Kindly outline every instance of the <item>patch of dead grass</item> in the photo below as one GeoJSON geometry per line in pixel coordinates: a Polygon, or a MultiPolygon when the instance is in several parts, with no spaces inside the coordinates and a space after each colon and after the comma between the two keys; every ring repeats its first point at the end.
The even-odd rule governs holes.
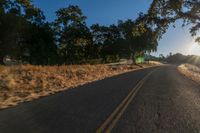
{"type": "Polygon", "coordinates": [[[178,67],[179,72],[180,72],[184,75],[197,82],[200,83],[200,67],[194,65],[188,64],[183,64],[179,66],[178,67]]]}
{"type": "MultiPolygon", "coordinates": [[[[0,66],[0,109],[15,105],[22,102],[26,101],[30,101],[34,99],[61,91],[71,88],[73,88],[86,83],[98,80],[118,74],[134,70],[140,69],[142,67],[136,65],[126,66],[127,65],[122,66],[118,66],[114,68],[110,66],[106,65],[78,65],[56,66],[42,66],[22,65],[17,66],[9,66],[11,67],[0,66]]],[[[148,65],[144,65],[143,67],[153,66],[155,64],[150,64],[148,65]]]]}

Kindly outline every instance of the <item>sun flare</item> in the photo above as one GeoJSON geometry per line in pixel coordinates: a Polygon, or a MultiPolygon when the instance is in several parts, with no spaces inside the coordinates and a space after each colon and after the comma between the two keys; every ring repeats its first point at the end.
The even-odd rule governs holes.
{"type": "Polygon", "coordinates": [[[200,55],[200,45],[196,44],[198,43],[194,43],[190,45],[188,49],[188,52],[186,52],[190,55],[200,55]]]}

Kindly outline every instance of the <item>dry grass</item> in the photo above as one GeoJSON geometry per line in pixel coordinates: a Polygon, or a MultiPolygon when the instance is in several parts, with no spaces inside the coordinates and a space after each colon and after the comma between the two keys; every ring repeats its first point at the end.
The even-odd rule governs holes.
{"type": "Polygon", "coordinates": [[[158,65],[162,65],[162,63],[157,61],[149,61],[149,64],[158,65]]]}
{"type": "MultiPolygon", "coordinates": [[[[22,102],[26,101],[30,101],[37,98],[58,92],[64,90],[78,86],[83,84],[115,75],[121,73],[134,70],[140,69],[141,67],[133,65],[131,66],[119,66],[115,67],[106,65],[79,65],[57,66],[41,66],[23,65],[21,66],[9,66],[11,67],[0,66],[0,109],[15,105],[22,102]]],[[[148,67],[156,64],[151,64],[149,65],[144,65],[144,67],[148,67]]]]}
{"type": "Polygon", "coordinates": [[[184,75],[199,83],[200,83],[200,67],[194,66],[196,65],[187,64],[183,64],[179,66],[178,65],[178,70],[184,75]]]}

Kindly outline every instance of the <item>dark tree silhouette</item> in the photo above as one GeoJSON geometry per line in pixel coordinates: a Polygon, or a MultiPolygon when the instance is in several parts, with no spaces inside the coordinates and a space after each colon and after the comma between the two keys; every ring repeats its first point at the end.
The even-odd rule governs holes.
{"type": "Polygon", "coordinates": [[[91,44],[92,46],[92,39],[91,34],[89,29],[86,25],[85,21],[86,17],[83,15],[81,10],[78,6],[74,6],[70,5],[69,7],[60,9],[56,12],[57,16],[57,18],[54,25],[55,25],[56,28],[58,33],[57,35],[59,46],[59,50],[62,60],[62,62],[67,63],[73,64],[75,63],[79,63],[85,59],[86,60],[89,58],[87,54],[88,54],[90,46],[91,44]]]}
{"type": "MultiPolygon", "coordinates": [[[[198,31],[200,27],[200,14],[199,16],[200,8],[200,1],[198,0],[153,0],[153,1],[148,12],[145,17],[147,22],[150,24],[158,25],[156,26],[159,27],[160,31],[164,31],[161,33],[164,33],[171,23],[173,23],[178,20],[183,20],[183,25],[181,26],[190,25],[190,32],[192,36],[196,36],[198,31]]],[[[197,42],[200,40],[198,36],[196,40],[197,42]]]]}
{"type": "MultiPolygon", "coordinates": [[[[197,32],[200,27],[200,2],[197,0],[153,0],[147,13],[146,14],[140,13],[136,20],[129,19],[125,21],[119,21],[118,24],[108,26],[104,26],[97,24],[88,27],[86,23],[86,17],[78,6],[71,5],[66,8],[59,9],[56,13],[57,17],[55,21],[51,23],[46,22],[43,12],[32,4],[30,0],[0,0],[0,63],[3,64],[3,58],[7,56],[11,57],[13,59],[32,64],[42,65],[65,64],[75,64],[88,63],[93,60],[98,60],[98,63],[102,63],[118,61],[121,58],[130,58],[135,59],[135,57],[140,56],[153,51],[156,51],[158,45],[158,41],[167,30],[169,26],[179,19],[183,19],[183,26],[187,25],[191,26],[190,31],[192,36],[196,36],[197,32]]],[[[200,43],[200,38],[197,37],[196,41],[200,43]]]]}

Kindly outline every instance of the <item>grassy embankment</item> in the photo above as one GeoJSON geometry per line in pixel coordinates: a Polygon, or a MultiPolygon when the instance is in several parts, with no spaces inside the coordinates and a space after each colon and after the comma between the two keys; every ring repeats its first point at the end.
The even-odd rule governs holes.
{"type": "Polygon", "coordinates": [[[200,83],[200,67],[194,65],[188,64],[183,64],[179,66],[178,67],[179,72],[180,72],[184,75],[193,80],[199,83],[200,83]]]}
{"type": "Polygon", "coordinates": [[[140,66],[134,65],[124,65],[115,67],[107,65],[79,65],[57,66],[33,66],[31,65],[13,66],[8,67],[4,66],[0,66],[0,109],[7,108],[7,107],[16,105],[21,102],[30,101],[34,99],[56,93],[57,92],[76,87],[83,84],[98,80],[115,75],[126,72],[136,70],[150,66],[159,65],[155,62],[151,62],[150,64],[144,64],[140,66]]]}

